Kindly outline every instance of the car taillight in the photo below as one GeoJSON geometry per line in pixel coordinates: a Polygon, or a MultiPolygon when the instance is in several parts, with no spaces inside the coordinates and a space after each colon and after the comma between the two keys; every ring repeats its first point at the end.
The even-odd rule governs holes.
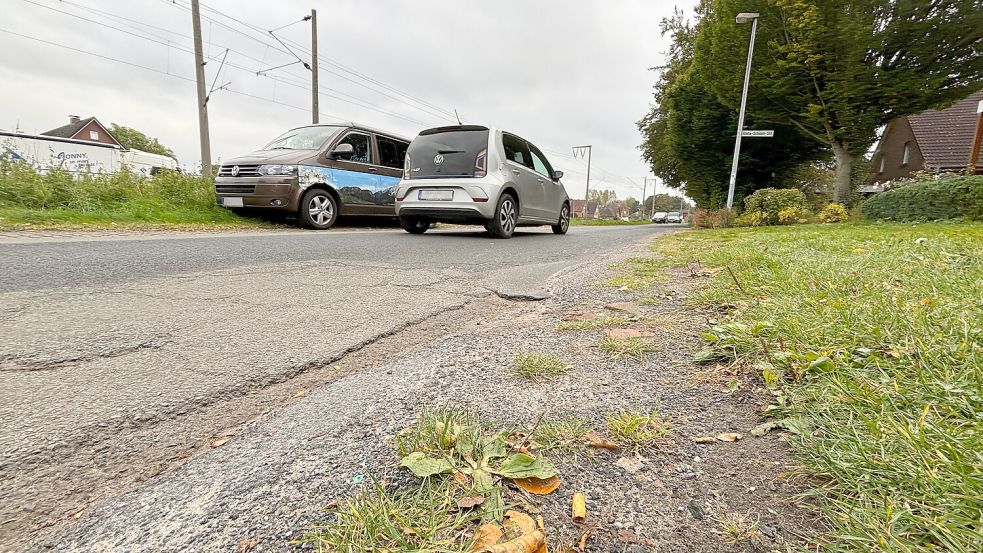
{"type": "Polygon", "coordinates": [[[407,153],[404,157],[404,162],[403,179],[410,179],[411,169],[411,156],[407,153]]]}
{"type": "Polygon", "coordinates": [[[474,176],[478,178],[487,176],[487,148],[477,154],[474,169],[474,176]]]}

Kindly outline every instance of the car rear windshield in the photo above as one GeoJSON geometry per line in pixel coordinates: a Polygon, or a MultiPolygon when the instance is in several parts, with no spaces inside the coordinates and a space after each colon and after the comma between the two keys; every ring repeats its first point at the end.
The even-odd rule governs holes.
{"type": "Polygon", "coordinates": [[[430,129],[422,132],[410,145],[408,151],[411,165],[409,179],[433,178],[474,177],[476,158],[480,152],[487,149],[489,131],[486,127],[470,126],[456,126],[446,128],[430,129]]]}
{"type": "Polygon", "coordinates": [[[289,149],[304,150],[319,150],[329,138],[343,127],[334,126],[320,125],[293,129],[276,138],[263,148],[263,150],[289,149]]]}

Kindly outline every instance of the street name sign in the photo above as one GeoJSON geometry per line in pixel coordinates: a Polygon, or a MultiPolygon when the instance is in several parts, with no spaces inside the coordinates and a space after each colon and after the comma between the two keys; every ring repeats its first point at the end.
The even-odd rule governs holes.
{"type": "Polygon", "coordinates": [[[742,137],[773,137],[775,130],[746,130],[746,129],[742,131],[742,137]]]}

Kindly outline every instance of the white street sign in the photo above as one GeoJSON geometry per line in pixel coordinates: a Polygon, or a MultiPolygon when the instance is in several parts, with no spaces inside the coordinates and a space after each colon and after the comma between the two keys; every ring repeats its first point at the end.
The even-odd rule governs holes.
{"type": "Polygon", "coordinates": [[[742,137],[774,137],[774,130],[742,130],[742,137]]]}

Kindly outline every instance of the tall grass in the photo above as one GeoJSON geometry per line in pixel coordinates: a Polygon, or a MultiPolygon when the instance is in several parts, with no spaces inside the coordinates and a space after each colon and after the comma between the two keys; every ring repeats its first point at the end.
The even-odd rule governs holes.
{"type": "Polygon", "coordinates": [[[720,270],[697,300],[706,305],[738,304],[735,314],[707,333],[709,348],[703,357],[733,357],[759,369],[776,398],[769,412],[796,432],[790,438],[815,486],[812,492],[831,525],[821,544],[826,551],[980,551],[983,544],[983,224],[852,224],[707,231],[667,237],[654,245],[673,266],[696,262],[733,271],[720,270]]]}
{"type": "Polygon", "coordinates": [[[212,184],[209,179],[190,176],[167,170],[149,178],[125,169],[115,174],[73,174],[59,168],[41,174],[27,164],[0,159],[0,228],[29,224],[34,225],[83,224],[106,225],[113,223],[126,225],[153,224],[219,224],[237,226],[257,226],[258,222],[242,218],[216,205],[212,184]]]}

